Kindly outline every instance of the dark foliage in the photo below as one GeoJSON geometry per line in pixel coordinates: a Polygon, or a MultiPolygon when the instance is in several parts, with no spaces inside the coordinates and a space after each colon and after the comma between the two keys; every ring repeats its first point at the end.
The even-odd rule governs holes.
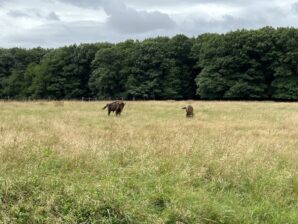
{"type": "Polygon", "coordinates": [[[255,100],[298,100],[298,29],[290,28],[277,28],[266,27],[258,30],[240,30],[223,34],[204,34],[194,38],[189,38],[183,35],[177,35],[172,38],[160,37],[145,40],[141,42],[130,40],[116,44],[103,43],[75,45],[54,49],[22,49],[18,48],[6,49],[0,49],[0,98],[21,99],[78,99],[82,98],[113,99],[193,99],[198,98],[211,100],[216,99],[255,100]]]}

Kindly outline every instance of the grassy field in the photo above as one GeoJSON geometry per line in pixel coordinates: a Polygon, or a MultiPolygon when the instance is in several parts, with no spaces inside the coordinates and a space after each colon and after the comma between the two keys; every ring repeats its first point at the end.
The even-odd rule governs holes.
{"type": "Polygon", "coordinates": [[[66,102],[62,104],[51,102],[34,102],[30,103],[12,102],[0,102],[0,223],[238,223],[298,223],[298,103],[248,102],[169,102],[128,102],[121,117],[107,116],[106,111],[100,110],[106,102],[66,102]],[[195,110],[195,118],[185,119],[185,112],[179,108],[191,103],[195,110]]]}

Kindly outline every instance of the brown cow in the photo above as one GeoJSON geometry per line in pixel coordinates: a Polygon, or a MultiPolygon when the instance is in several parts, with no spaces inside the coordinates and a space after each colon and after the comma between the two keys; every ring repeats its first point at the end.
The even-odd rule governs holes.
{"type": "Polygon", "coordinates": [[[125,103],[121,101],[117,101],[110,103],[106,105],[106,106],[102,108],[103,110],[107,108],[108,108],[108,114],[109,116],[111,112],[116,112],[116,116],[120,116],[122,111],[123,111],[123,109],[125,105],[125,103]]]}
{"type": "Polygon", "coordinates": [[[190,105],[189,105],[186,107],[181,108],[186,110],[186,117],[193,117],[194,115],[194,111],[193,113],[194,110],[192,106],[190,105]]]}

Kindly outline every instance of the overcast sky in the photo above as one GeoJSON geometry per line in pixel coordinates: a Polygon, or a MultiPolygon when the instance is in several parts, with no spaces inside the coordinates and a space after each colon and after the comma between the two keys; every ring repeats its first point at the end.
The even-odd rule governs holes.
{"type": "Polygon", "coordinates": [[[128,39],[141,39],[158,36],[172,36],[179,33],[194,36],[207,32],[225,32],[241,28],[259,28],[265,26],[271,26],[276,27],[285,26],[298,27],[298,0],[174,0],[0,0],[0,47],[35,47],[39,46],[46,47],[55,47],[77,43],[86,43],[107,41],[116,42],[128,39]]]}

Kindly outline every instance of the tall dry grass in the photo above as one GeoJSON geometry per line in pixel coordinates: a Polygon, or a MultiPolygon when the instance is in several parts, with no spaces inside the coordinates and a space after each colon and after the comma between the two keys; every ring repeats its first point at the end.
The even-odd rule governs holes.
{"type": "Polygon", "coordinates": [[[62,106],[52,102],[34,102],[30,103],[0,102],[0,221],[7,223],[297,223],[298,217],[298,103],[248,102],[199,102],[195,101],[183,102],[148,102],[128,102],[121,117],[107,116],[106,111],[100,110],[106,102],[64,102],[62,106]],[[180,108],[191,103],[195,110],[195,118],[185,119],[185,112],[180,108]]]}

